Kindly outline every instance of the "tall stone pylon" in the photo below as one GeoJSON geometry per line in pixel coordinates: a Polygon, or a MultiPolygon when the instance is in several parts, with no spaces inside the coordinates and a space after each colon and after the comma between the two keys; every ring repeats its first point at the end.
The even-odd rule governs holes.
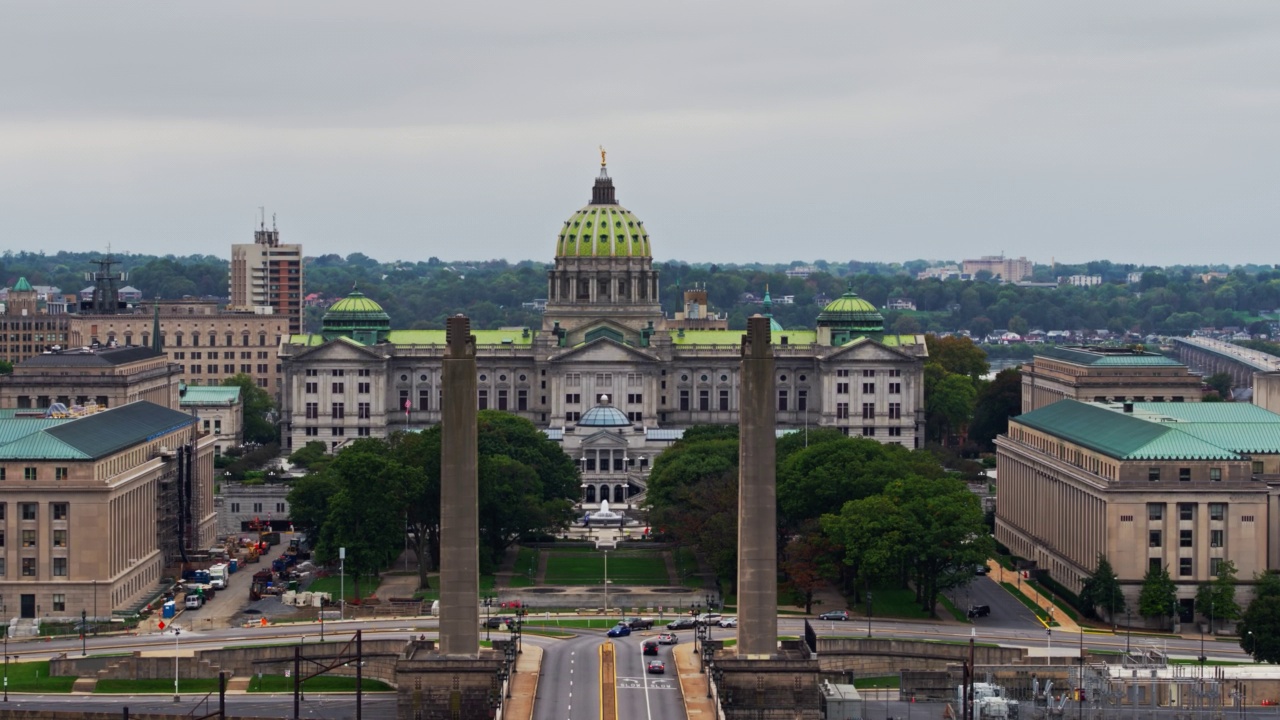
{"type": "Polygon", "coordinates": [[[774,403],[774,361],[769,318],[757,315],[748,319],[747,333],[742,340],[740,394],[738,542],[738,606],[737,655],[744,659],[766,659],[777,655],[777,574],[776,511],[776,415],[774,403]]]}
{"type": "Polygon", "coordinates": [[[446,350],[443,360],[443,387],[441,431],[441,492],[439,649],[443,656],[477,657],[479,653],[479,589],[478,556],[479,551],[477,425],[477,371],[474,336],[470,332],[469,319],[461,314],[446,319],[446,350]]]}

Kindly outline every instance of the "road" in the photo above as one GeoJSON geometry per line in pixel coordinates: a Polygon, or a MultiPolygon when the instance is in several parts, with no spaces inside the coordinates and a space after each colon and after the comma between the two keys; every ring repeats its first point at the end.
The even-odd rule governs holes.
{"type": "Polygon", "coordinates": [[[988,605],[991,613],[986,617],[973,619],[974,625],[979,627],[981,632],[989,628],[1015,629],[1037,627],[1043,628],[1034,613],[1025,605],[1002,587],[990,575],[974,576],[973,581],[947,594],[958,609],[966,612],[971,605],[988,605]]]}
{"type": "MultiPolygon", "coordinates": [[[[545,649],[535,710],[535,720],[572,720],[599,715],[599,648],[606,639],[602,630],[590,630],[566,641],[526,635],[524,641],[545,649]]],[[[668,663],[668,674],[660,678],[643,672],[642,642],[650,633],[616,639],[619,712],[624,720],[684,718],[684,711],[669,649],[664,648],[658,656],[668,663]]],[[[966,641],[976,626],[978,641],[1012,647],[1044,647],[1044,628],[1038,624],[1015,628],[920,622],[873,620],[872,635],[878,637],[966,641]]],[[[313,642],[318,639],[318,625],[288,624],[257,628],[233,628],[183,633],[180,641],[182,649],[223,647],[230,644],[313,642]]],[[[9,707],[82,709],[129,704],[132,710],[163,707],[171,712],[176,707],[167,696],[144,698],[12,695],[9,707]]],[[[329,638],[347,637],[357,628],[364,629],[366,638],[408,639],[410,635],[434,632],[438,624],[431,618],[327,622],[329,638]]],[[[89,654],[166,649],[173,646],[172,635],[151,634],[136,636],[100,636],[87,640],[89,654]]],[[[291,696],[228,695],[238,715],[282,718],[292,714],[291,696]]],[[[8,653],[21,659],[44,659],[63,652],[73,655],[80,651],[80,640],[71,638],[46,642],[10,642],[8,653]]],[[[1126,635],[1054,633],[1053,645],[1122,652],[1126,646],[1126,635]]],[[[352,717],[350,696],[314,696],[304,704],[306,717],[352,717]]],[[[812,622],[819,636],[866,636],[866,622],[812,622]]],[[[1210,640],[1204,646],[1210,660],[1247,661],[1247,657],[1237,644],[1210,640]]],[[[1193,658],[1200,654],[1199,639],[1156,639],[1172,657],[1193,658]]],[[[393,717],[394,700],[390,695],[369,695],[366,718],[393,717]],[[388,714],[378,715],[384,705],[388,714]]],[[[785,615],[779,619],[779,634],[798,636],[803,633],[804,619],[785,615]]],[[[712,628],[712,638],[733,638],[736,630],[712,628]]],[[[183,696],[182,710],[189,711],[197,698],[183,696]]],[[[691,642],[690,632],[680,632],[681,642],[691,642]]]]}

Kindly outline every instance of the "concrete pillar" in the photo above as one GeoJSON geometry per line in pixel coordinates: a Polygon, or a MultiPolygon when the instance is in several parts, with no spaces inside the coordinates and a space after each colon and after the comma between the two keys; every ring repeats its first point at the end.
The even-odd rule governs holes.
{"type": "Polygon", "coordinates": [[[443,386],[441,476],[440,597],[439,635],[441,655],[477,657],[479,653],[479,604],[478,551],[479,544],[477,434],[477,371],[474,336],[470,334],[469,319],[460,314],[446,319],[446,351],[443,360],[443,386]]]}
{"type": "Polygon", "coordinates": [[[776,500],[776,420],[774,400],[774,360],[768,318],[757,315],[749,318],[741,349],[740,419],[739,462],[740,468],[738,554],[738,658],[763,659],[777,655],[777,585],[776,500]]]}

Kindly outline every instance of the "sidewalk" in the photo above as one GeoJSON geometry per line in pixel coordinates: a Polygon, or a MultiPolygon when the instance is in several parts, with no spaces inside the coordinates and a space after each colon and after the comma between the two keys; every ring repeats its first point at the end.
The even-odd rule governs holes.
{"type": "Polygon", "coordinates": [[[540,668],[543,650],[531,644],[523,646],[523,652],[517,656],[516,673],[512,681],[511,699],[504,701],[502,717],[506,720],[531,720],[540,677],[540,668]]]}
{"type": "Polygon", "coordinates": [[[1047,612],[1058,624],[1060,631],[1072,633],[1081,633],[1081,627],[1049,599],[1041,594],[1028,583],[1021,582],[1021,578],[1016,572],[1007,570],[993,559],[989,559],[987,564],[990,570],[989,577],[998,583],[1008,583],[1017,587],[1025,595],[1047,612]]]}
{"type": "Polygon", "coordinates": [[[673,645],[673,658],[688,719],[693,720],[700,718],[711,720],[717,716],[713,701],[707,697],[709,676],[699,671],[699,658],[695,656],[693,643],[673,645]]]}

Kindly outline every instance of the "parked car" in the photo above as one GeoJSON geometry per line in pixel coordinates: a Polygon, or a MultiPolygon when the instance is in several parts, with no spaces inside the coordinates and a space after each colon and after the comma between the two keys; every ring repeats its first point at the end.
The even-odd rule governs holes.
{"type": "Polygon", "coordinates": [[[696,627],[696,622],[694,618],[690,617],[681,617],[671,622],[664,627],[668,630],[689,629],[696,627]]]}
{"type": "Polygon", "coordinates": [[[734,628],[738,626],[738,619],[735,615],[731,617],[725,617],[720,619],[718,625],[723,628],[734,628]]]}
{"type": "Polygon", "coordinates": [[[659,635],[658,639],[658,643],[663,644],[668,644],[673,645],[678,643],[678,638],[677,633],[667,632],[659,635]]]}
{"type": "Polygon", "coordinates": [[[607,634],[608,637],[623,637],[631,635],[631,628],[627,625],[623,623],[619,623],[619,624],[610,629],[607,634]]]}
{"type": "Polygon", "coordinates": [[[972,605],[967,612],[967,616],[970,618],[987,617],[990,613],[990,607],[987,605],[972,605]]]}
{"type": "Polygon", "coordinates": [[[848,610],[838,610],[836,611],[830,611],[819,615],[819,619],[823,620],[838,621],[848,621],[850,616],[848,610]]]}
{"type": "Polygon", "coordinates": [[[989,567],[986,565],[977,565],[975,568],[975,575],[987,575],[989,572],[989,567]]]}
{"type": "Polygon", "coordinates": [[[651,639],[644,642],[642,646],[642,653],[645,655],[659,655],[659,641],[651,639]]]}
{"type": "Polygon", "coordinates": [[[648,663],[647,668],[648,673],[653,674],[665,674],[665,664],[659,660],[653,660],[648,663]]]}

